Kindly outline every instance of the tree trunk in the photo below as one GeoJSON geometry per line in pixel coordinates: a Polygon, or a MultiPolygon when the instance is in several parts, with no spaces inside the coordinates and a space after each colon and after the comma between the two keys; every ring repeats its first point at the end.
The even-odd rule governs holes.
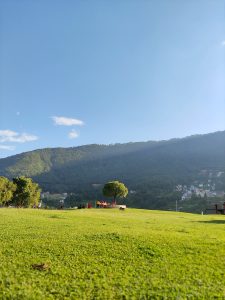
{"type": "Polygon", "coordinates": [[[115,193],[114,198],[114,203],[116,206],[116,197],[117,195],[115,193]]]}

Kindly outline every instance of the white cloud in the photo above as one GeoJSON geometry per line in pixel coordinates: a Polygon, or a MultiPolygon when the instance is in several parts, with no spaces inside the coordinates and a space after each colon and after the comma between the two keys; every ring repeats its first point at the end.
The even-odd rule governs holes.
{"type": "Polygon", "coordinates": [[[0,130],[0,137],[13,137],[18,135],[18,133],[11,130],[0,130]]]}
{"type": "Polygon", "coordinates": [[[37,140],[38,138],[37,136],[28,134],[26,133],[18,134],[20,133],[10,130],[0,130],[0,142],[14,142],[23,143],[37,140]]]}
{"type": "Polygon", "coordinates": [[[220,45],[225,46],[225,40],[220,43],[222,44],[220,45]]]}
{"type": "Polygon", "coordinates": [[[17,110],[16,115],[19,116],[20,114],[19,110],[18,112],[17,110]]]}
{"type": "Polygon", "coordinates": [[[76,125],[80,126],[84,125],[84,122],[78,119],[63,117],[53,116],[52,118],[56,126],[57,125],[69,126],[76,125]]]}
{"type": "Polygon", "coordinates": [[[70,131],[68,135],[69,139],[73,139],[78,137],[79,135],[74,129],[70,131]]]}
{"type": "Polygon", "coordinates": [[[14,146],[2,145],[0,145],[0,149],[5,150],[13,151],[15,148],[14,146]]]}

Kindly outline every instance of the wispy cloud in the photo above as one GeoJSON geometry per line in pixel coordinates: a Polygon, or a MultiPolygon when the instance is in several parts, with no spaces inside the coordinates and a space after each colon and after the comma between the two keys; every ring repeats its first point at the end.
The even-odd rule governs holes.
{"type": "Polygon", "coordinates": [[[75,131],[74,129],[70,131],[68,135],[69,139],[74,139],[78,137],[80,135],[76,132],[78,131],[75,131]]]}
{"type": "Polygon", "coordinates": [[[225,41],[224,39],[221,43],[222,46],[225,46],[225,41]]]}
{"type": "Polygon", "coordinates": [[[0,149],[4,150],[8,150],[11,151],[15,150],[15,147],[14,146],[4,145],[0,145],[0,149]]]}
{"type": "Polygon", "coordinates": [[[80,126],[84,125],[84,122],[78,119],[72,118],[63,117],[53,116],[52,118],[54,122],[55,125],[70,126],[71,126],[75,125],[80,126]]]}
{"type": "Polygon", "coordinates": [[[25,133],[21,133],[21,134],[17,132],[10,130],[0,130],[0,141],[1,143],[8,142],[12,142],[23,143],[37,140],[38,138],[37,136],[25,133]]]}

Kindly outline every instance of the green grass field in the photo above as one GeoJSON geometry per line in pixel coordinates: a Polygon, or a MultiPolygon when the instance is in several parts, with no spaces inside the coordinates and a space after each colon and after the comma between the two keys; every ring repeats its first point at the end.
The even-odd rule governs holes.
{"type": "Polygon", "coordinates": [[[109,209],[99,209],[68,211],[33,210],[27,209],[0,209],[0,299],[138,299],[225,299],[225,216],[205,216],[181,213],[128,209],[124,211],[109,209]],[[32,265],[46,263],[47,270],[33,269],[32,265]]]}

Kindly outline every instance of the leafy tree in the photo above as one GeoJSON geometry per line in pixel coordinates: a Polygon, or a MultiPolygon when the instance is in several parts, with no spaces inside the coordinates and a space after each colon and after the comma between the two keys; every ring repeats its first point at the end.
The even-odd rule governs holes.
{"type": "Polygon", "coordinates": [[[41,189],[40,189],[38,184],[33,182],[31,178],[27,178],[27,177],[22,176],[13,179],[14,184],[16,184],[16,189],[13,196],[13,202],[16,206],[21,207],[31,207],[35,205],[37,206],[40,200],[40,195],[41,189]]]}
{"type": "Polygon", "coordinates": [[[122,198],[127,196],[128,192],[128,190],[126,186],[122,183],[118,181],[113,181],[106,183],[103,188],[103,195],[107,197],[113,197],[115,203],[116,203],[116,199],[117,197],[121,197],[122,198]]]}
{"type": "Polygon", "coordinates": [[[13,192],[14,192],[16,188],[15,184],[6,178],[2,176],[0,176],[0,205],[3,204],[5,204],[11,200],[13,196],[13,192]]]}

